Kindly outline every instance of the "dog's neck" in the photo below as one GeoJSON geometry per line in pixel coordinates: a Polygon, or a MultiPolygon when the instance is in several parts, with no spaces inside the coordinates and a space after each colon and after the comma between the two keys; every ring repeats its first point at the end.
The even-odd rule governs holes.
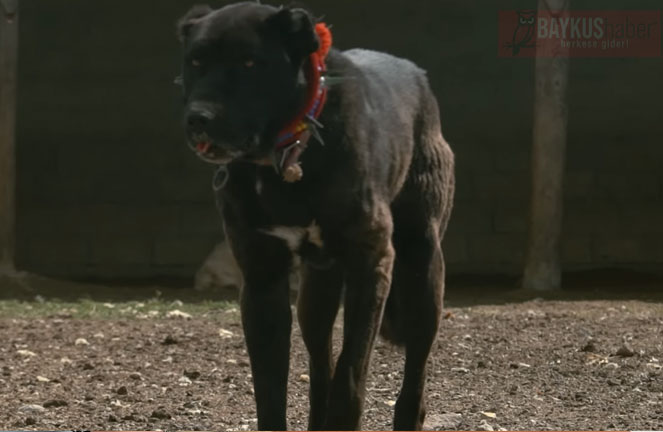
{"type": "Polygon", "coordinates": [[[312,67],[310,59],[305,59],[298,69],[296,79],[295,87],[290,101],[286,110],[284,110],[283,116],[275,122],[276,133],[278,134],[285,128],[295,120],[305,107],[307,100],[307,96],[309,89],[312,84],[309,80],[307,70],[312,67]]]}
{"type": "Polygon", "coordinates": [[[256,162],[261,165],[271,164],[282,177],[284,181],[292,183],[301,180],[303,173],[299,159],[306,148],[311,137],[315,137],[322,142],[321,138],[316,128],[318,124],[317,119],[321,113],[325,103],[327,94],[327,89],[324,83],[324,75],[326,71],[325,58],[314,53],[302,62],[297,73],[295,89],[292,96],[292,101],[288,110],[289,116],[284,116],[285,120],[278,122],[282,125],[276,134],[270,157],[256,162]]]}
{"type": "Polygon", "coordinates": [[[284,180],[288,182],[295,182],[301,180],[303,173],[298,159],[306,148],[311,137],[315,137],[322,143],[322,139],[317,131],[318,119],[324,106],[327,95],[327,88],[325,84],[326,65],[325,61],[332,44],[332,37],[329,28],[323,23],[316,23],[315,28],[319,41],[318,48],[304,59],[297,72],[295,89],[291,108],[292,118],[281,127],[276,134],[274,147],[271,149],[272,163],[278,173],[282,175],[284,180]]]}
{"type": "MultiPolygon", "coordinates": [[[[305,107],[307,100],[307,96],[310,83],[307,77],[306,69],[311,67],[310,59],[305,59],[297,70],[296,82],[286,109],[283,110],[278,117],[272,119],[261,138],[263,149],[269,149],[272,153],[277,147],[279,136],[282,130],[292,123],[305,107]]],[[[271,156],[266,156],[260,159],[252,161],[259,165],[272,165],[273,161],[271,156]]]]}

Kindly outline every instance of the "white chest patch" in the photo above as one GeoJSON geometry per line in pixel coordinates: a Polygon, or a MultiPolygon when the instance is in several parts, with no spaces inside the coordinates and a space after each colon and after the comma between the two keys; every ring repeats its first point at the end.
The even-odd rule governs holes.
{"type": "Polygon", "coordinates": [[[321,236],[321,232],[319,226],[314,222],[308,227],[295,227],[277,226],[267,229],[261,230],[266,234],[279,238],[286,242],[289,249],[293,252],[297,252],[303,241],[306,239],[318,247],[323,247],[324,245],[321,236]]]}
{"type": "Polygon", "coordinates": [[[257,177],[255,188],[258,195],[262,194],[263,187],[263,183],[261,178],[258,175],[258,179],[257,177]]]}
{"type": "Polygon", "coordinates": [[[308,241],[320,248],[324,247],[324,243],[322,239],[320,227],[314,221],[307,229],[308,237],[308,241]]]}

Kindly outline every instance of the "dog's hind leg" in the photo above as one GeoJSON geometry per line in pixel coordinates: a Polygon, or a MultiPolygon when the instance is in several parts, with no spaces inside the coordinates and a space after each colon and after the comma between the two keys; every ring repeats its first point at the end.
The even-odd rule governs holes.
{"type": "Polygon", "coordinates": [[[302,269],[302,282],[298,299],[298,319],[305,344],[309,353],[310,381],[310,409],[308,430],[321,430],[324,425],[333,370],[332,335],[334,322],[337,315],[341,297],[344,279],[342,270],[336,265],[329,269],[318,269],[305,264],[302,269]]]}
{"type": "Polygon", "coordinates": [[[421,227],[421,233],[416,233],[417,228],[396,222],[396,226],[404,229],[395,233],[394,242],[396,253],[396,261],[394,265],[394,281],[392,292],[397,309],[398,337],[405,346],[406,356],[403,385],[395,407],[394,430],[422,430],[426,410],[424,398],[427,363],[432,345],[436,337],[440,321],[444,288],[444,265],[437,226],[421,227]]]}

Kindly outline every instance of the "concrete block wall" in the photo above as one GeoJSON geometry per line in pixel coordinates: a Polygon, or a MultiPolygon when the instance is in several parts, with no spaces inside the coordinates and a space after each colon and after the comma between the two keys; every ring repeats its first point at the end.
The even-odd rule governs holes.
{"type": "MultiPolygon", "coordinates": [[[[179,48],[174,35],[174,22],[194,1],[165,0],[157,3],[101,0],[35,0],[22,2],[18,148],[18,261],[22,269],[65,277],[141,277],[190,275],[222,235],[211,192],[212,168],[198,162],[182,143],[178,114],[181,94],[171,81],[178,72],[179,48]]],[[[532,2],[494,2],[425,0],[412,2],[313,0],[306,3],[334,26],[336,46],[347,48],[358,46],[386,51],[412,59],[426,69],[441,106],[444,133],[457,155],[457,196],[455,212],[444,243],[449,273],[519,273],[526,245],[534,71],[534,60],[497,58],[497,10],[532,6],[532,2]]],[[[564,268],[620,267],[658,269],[663,265],[663,145],[662,59],[576,59],[571,64],[570,113],[563,250],[564,268]]],[[[580,9],[615,8],[660,9],[658,1],[597,1],[573,4],[580,9]]]]}

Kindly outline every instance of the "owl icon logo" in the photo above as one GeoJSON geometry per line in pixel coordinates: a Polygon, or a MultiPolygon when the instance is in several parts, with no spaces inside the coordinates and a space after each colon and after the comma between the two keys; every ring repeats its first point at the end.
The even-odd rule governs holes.
{"type": "Polygon", "coordinates": [[[532,10],[517,10],[518,19],[516,27],[513,34],[512,40],[506,44],[507,48],[511,49],[513,56],[517,56],[522,48],[533,48],[537,46],[533,40],[535,33],[535,29],[536,11],[532,10]]]}

